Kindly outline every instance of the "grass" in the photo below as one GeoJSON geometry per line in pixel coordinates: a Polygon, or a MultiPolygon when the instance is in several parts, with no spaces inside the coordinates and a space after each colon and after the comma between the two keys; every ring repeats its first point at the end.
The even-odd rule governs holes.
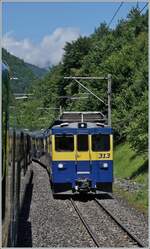
{"type": "Polygon", "coordinates": [[[116,185],[115,184],[114,191],[120,194],[124,197],[134,206],[143,211],[147,214],[148,206],[148,161],[147,156],[139,155],[133,151],[130,147],[128,143],[124,143],[119,145],[115,147],[114,154],[114,177],[116,177],[120,179],[127,178],[134,182],[142,184],[142,186],[140,190],[135,191],[131,193],[119,188],[118,189],[116,185]]]}

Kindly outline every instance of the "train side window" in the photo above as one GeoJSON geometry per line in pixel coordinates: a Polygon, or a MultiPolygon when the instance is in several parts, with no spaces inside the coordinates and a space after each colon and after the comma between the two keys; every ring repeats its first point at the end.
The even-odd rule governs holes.
{"type": "Polygon", "coordinates": [[[55,150],[58,152],[69,152],[74,151],[74,136],[72,135],[55,135],[55,150]]]}
{"type": "Polygon", "coordinates": [[[93,135],[92,136],[92,151],[109,151],[110,149],[110,136],[106,134],[95,134],[93,135]]]}
{"type": "Polygon", "coordinates": [[[80,134],[78,135],[77,136],[77,150],[80,151],[88,151],[88,135],[84,134],[80,134]]]}

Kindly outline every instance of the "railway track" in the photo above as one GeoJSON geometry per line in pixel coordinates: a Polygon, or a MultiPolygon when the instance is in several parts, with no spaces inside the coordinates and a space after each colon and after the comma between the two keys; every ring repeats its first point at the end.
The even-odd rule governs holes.
{"type": "Polygon", "coordinates": [[[112,214],[106,207],[95,198],[94,200],[97,205],[102,209],[103,209],[108,216],[127,234],[138,246],[143,248],[144,247],[146,246],[136,237],[132,234],[130,232],[117,218],[113,215],[112,214]]]}
{"type": "Polygon", "coordinates": [[[72,205],[74,208],[79,217],[87,231],[94,243],[95,243],[96,247],[101,247],[101,246],[97,239],[95,235],[86,221],[86,220],[83,216],[79,209],[75,203],[75,201],[71,198],[70,200],[72,205]]]}
{"type": "MultiPolygon", "coordinates": [[[[145,245],[137,238],[132,234],[130,232],[121,222],[106,209],[106,207],[95,198],[94,201],[98,207],[106,213],[109,218],[115,222],[120,229],[124,231],[127,235],[134,243],[135,246],[135,244],[139,247],[145,247],[145,245]]],[[[96,247],[101,247],[102,245],[99,241],[97,237],[89,225],[85,218],[82,214],[75,202],[72,198],[70,200],[73,207],[77,214],[87,231],[94,243],[95,243],[96,247]]]]}

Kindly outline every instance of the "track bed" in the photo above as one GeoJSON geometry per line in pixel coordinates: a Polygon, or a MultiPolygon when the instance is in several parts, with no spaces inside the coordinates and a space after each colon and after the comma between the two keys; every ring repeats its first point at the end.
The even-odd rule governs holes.
{"type": "MultiPolygon", "coordinates": [[[[28,193],[20,217],[20,225],[18,246],[21,247],[96,247],[96,245],[82,222],[68,198],[55,199],[53,198],[49,182],[49,177],[45,169],[41,167],[36,163],[33,163],[33,177],[30,182],[28,188],[28,193]]],[[[88,198],[84,199],[76,198],[75,203],[86,220],[94,234],[98,242],[100,247],[138,247],[136,243],[124,232],[107,216],[105,212],[98,207],[93,198],[88,198]]],[[[123,205],[114,199],[107,199],[103,198],[98,200],[101,202],[115,214],[118,213],[119,219],[123,216],[122,220],[139,239],[144,243],[145,247],[148,246],[147,238],[148,237],[146,220],[142,219],[144,216],[132,215],[133,211],[123,205]]]]}

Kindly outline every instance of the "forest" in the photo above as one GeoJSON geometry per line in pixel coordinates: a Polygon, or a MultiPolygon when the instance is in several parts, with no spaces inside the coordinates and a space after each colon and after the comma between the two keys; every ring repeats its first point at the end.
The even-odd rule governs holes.
{"type": "MultiPolygon", "coordinates": [[[[115,143],[119,143],[123,141],[127,141],[132,149],[137,153],[147,155],[148,147],[148,10],[145,14],[141,14],[138,8],[133,8],[129,13],[126,19],[119,20],[117,26],[113,29],[109,28],[106,23],[101,23],[89,37],[80,37],[75,41],[66,44],[64,48],[64,55],[62,61],[57,65],[50,68],[43,78],[33,78],[32,84],[25,90],[33,95],[26,100],[17,102],[16,107],[17,117],[17,127],[32,130],[38,130],[48,128],[59,114],[60,105],[64,111],[68,110],[77,111],[101,111],[106,112],[104,105],[91,95],[86,95],[85,90],[80,88],[74,81],[64,79],[65,76],[97,76],[104,77],[111,73],[112,79],[112,125],[115,136],[115,143]],[[89,96],[86,98],[76,99],[62,98],[59,96],[89,96]]],[[[89,81],[80,81],[87,87],[98,96],[106,101],[107,93],[107,82],[103,80],[93,80],[89,81]]],[[[13,116],[10,121],[13,122],[13,116]]]]}

